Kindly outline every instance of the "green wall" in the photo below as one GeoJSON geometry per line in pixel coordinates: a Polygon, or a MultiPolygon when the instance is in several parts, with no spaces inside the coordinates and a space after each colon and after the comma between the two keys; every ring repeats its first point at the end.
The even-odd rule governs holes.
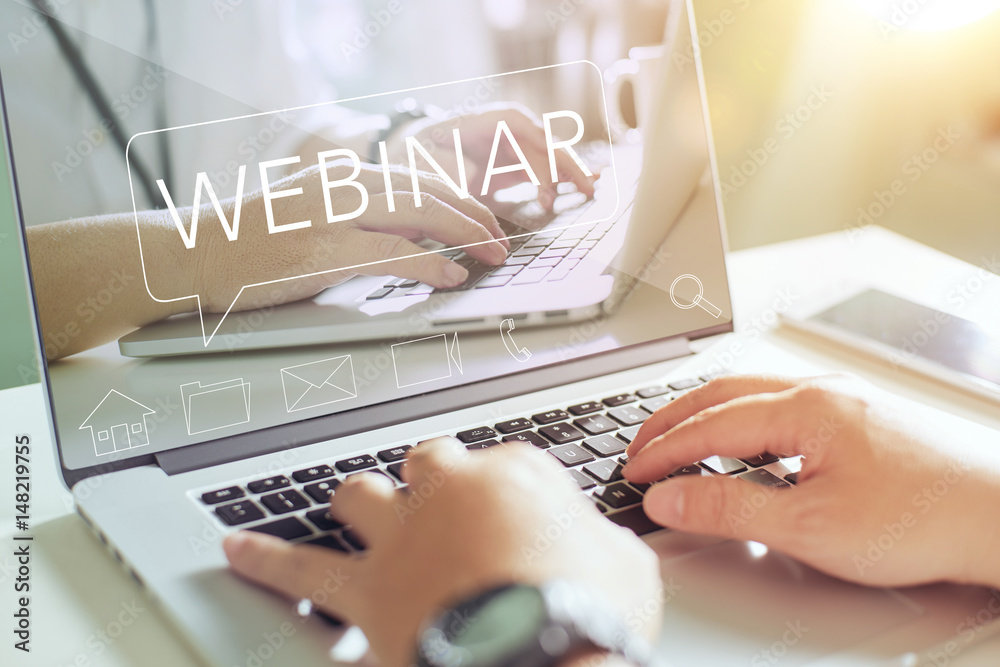
{"type": "MultiPolygon", "coordinates": [[[[34,328],[30,312],[27,279],[23,264],[17,217],[15,211],[10,183],[11,179],[6,159],[0,159],[0,390],[39,381],[34,328]]],[[[6,142],[4,140],[3,155],[7,154],[6,142]]]]}

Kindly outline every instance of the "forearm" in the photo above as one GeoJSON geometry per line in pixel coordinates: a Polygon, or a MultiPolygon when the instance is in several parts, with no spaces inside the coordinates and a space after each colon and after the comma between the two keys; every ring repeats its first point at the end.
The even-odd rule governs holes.
{"type": "MultiPolygon", "coordinates": [[[[162,303],[152,298],[147,290],[134,217],[130,214],[114,214],[35,226],[26,229],[40,320],[47,359],[57,359],[111,341],[141,326],[193,308],[193,300],[162,303]]],[[[146,265],[151,283],[163,285],[167,281],[183,284],[191,282],[190,270],[173,261],[168,253],[154,252],[164,234],[176,233],[163,211],[139,213],[145,249],[152,248],[156,258],[146,257],[146,265]]]]}

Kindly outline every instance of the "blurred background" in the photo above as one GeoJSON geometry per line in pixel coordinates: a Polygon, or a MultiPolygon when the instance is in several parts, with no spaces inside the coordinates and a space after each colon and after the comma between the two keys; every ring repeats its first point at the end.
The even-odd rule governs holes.
{"type": "MultiPolygon", "coordinates": [[[[855,230],[876,223],[976,264],[1000,249],[1000,14],[997,0],[694,0],[726,208],[730,248],[737,249],[836,230],[855,230]]],[[[323,63],[341,97],[382,92],[387,84],[407,87],[586,58],[607,69],[635,47],[660,42],[670,0],[478,0],[459,3],[440,0],[300,0],[300,37],[304,54],[323,63]]],[[[552,81],[553,100],[583,93],[575,81],[552,81]]]]}

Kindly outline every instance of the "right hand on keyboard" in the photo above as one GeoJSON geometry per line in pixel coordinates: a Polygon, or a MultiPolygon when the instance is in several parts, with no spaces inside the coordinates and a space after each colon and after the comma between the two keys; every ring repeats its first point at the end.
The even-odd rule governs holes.
{"type": "Polygon", "coordinates": [[[676,468],[715,455],[744,458],[767,452],[787,457],[804,455],[796,487],[769,491],[738,479],[678,477],[653,486],[645,495],[644,508],[652,520],[675,529],[763,542],[832,575],[870,585],[907,585],[940,580],[1000,585],[997,555],[1000,545],[996,508],[1000,506],[1000,455],[955,444],[923,423],[912,407],[894,406],[890,396],[852,377],[835,376],[804,380],[774,377],[726,377],[702,386],[657,411],[642,427],[628,448],[630,462],[623,475],[636,483],[657,481],[676,468]]]}

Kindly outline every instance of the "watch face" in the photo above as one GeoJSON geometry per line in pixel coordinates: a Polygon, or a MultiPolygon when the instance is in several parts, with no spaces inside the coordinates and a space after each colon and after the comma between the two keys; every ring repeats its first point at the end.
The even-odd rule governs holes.
{"type": "Polygon", "coordinates": [[[471,658],[473,664],[488,664],[524,647],[528,642],[535,642],[547,617],[545,603],[541,593],[535,587],[515,586],[504,591],[491,599],[478,610],[469,610],[461,617],[452,617],[452,626],[448,628],[452,646],[471,658]]]}

